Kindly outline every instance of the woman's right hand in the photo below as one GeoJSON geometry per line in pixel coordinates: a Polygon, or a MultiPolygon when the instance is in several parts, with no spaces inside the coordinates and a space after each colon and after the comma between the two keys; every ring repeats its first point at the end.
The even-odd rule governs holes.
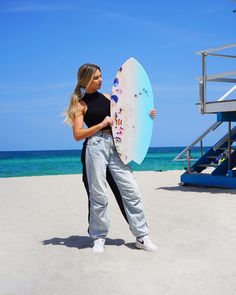
{"type": "Polygon", "coordinates": [[[100,123],[101,127],[102,128],[103,128],[109,125],[110,127],[112,125],[114,121],[111,117],[107,116],[106,116],[104,120],[100,123]]]}

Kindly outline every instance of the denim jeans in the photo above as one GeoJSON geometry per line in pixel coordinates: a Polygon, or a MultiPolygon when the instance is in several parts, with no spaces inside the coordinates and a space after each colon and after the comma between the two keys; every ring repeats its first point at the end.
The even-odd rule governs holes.
{"type": "Polygon", "coordinates": [[[112,136],[104,131],[99,131],[98,133],[88,138],[85,158],[87,178],[88,180],[90,205],[89,226],[89,235],[94,239],[101,237],[106,237],[109,229],[108,206],[108,201],[106,175],[107,166],[108,167],[119,189],[122,199],[129,224],[130,229],[134,236],[137,237],[143,236],[148,234],[149,230],[145,220],[144,212],[142,207],[139,190],[130,168],[122,162],[115,148],[112,136]]]}

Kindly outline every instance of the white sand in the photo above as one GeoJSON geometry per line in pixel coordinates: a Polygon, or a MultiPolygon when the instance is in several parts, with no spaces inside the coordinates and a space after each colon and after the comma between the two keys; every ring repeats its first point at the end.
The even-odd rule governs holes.
{"type": "Polygon", "coordinates": [[[153,241],[158,244],[159,250],[153,253],[148,253],[134,248],[134,239],[111,194],[109,206],[111,225],[105,253],[94,255],[91,249],[91,241],[87,234],[87,197],[81,179],[81,175],[53,176],[0,179],[0,232],[1,236],[0,257],[0,295],[77,295],[124,294],[147,295],[151,294],[182,295],[236,295],[236,190],[184,187],[178,186],[180,171],[170,171],[168,172],[139,172],[135,173],[143,198],[143,202],[153,241]]]}

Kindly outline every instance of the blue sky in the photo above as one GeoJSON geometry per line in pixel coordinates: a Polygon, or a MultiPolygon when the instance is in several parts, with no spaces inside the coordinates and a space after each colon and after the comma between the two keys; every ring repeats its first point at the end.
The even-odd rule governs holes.
{"type": "MultiPolygon", "coordinates": [[[[61,115],[66,108],[76,83],[76,75],[78,67],[85,62],[92,62],[101,66],[103,74],[103,92],[110,92],[112,83],[117,70],[122,63],[131,56],[135,57],[143,66],[148,74],[153,87],[158,116],[155,122],[151,146],[186,146],[217,119],[212,115],[201,115],[195,105],[198,100],[198,85],[196,77],[201,75],[201,57],[195,53],[200,50],[236,42],[236,13],[231,12],[236,8],[236,4],[233,0],[165,1],[130,1],[126,0],[114,1],[103,0],[77,1],[73,0],[61,1],[24,1],[0,0],[0,7],[0,116],[0,150],[29,150],[74,149],[81,148],[82,142],[75,142],[73,138],[71,128],[62,124],[63,119],[61,115]]],[[[218,85],[212,90],[213,95],[223,91],[226,86],[218,85]]],[[[218,72],[219,65],[211,61],[209,71],[218,72]]],[[[206,144],[214,142],[221,131],[217,132],[206,144]]]]}

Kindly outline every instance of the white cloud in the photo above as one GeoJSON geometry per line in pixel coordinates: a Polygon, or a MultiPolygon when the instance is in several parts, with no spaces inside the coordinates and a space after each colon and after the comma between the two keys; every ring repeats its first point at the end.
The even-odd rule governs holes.
{"type": "Polygon", "coordinates": [[[70,82],[62,82],[62,83],[43,85],[35,85],[31,86],[27,85],[0,85],[1,94],[5,93],[12,94],[10,93],[23,92],[39,92],[53,90],[60,89],[64,89],[68,88],[73,89],[73,88],[75,85],[74,83],[70,82]]]}
{"type": "Polygon", "coordinates": [[[198,86],[196,85],[165,85],[161,85],[153,84],[152,87],[154,92],[161,92],[166,93],[172,92],[170,93],[176,92],[189,93],[196,92],[196,90],[198,86]]]}
{"type": "Polygon", "coordinates": [[[227,6],[223,5],[218,5],[220,4],[216,5],[214,2],[214,4],[206,6],[201,10],[202,15],[207,15],[218,14],[218,13],[222,14],[223,11],[228,9],[227,6]]]}
{"type": "Polygon", "coordinates": [[[156,25],[157,23],[156,21],[149,19],[142,18],[136,17],[130,15],[126,15],[124,14],[106,11],[107,12],[100,10],[102,11],[99,11],[105,18],[114,20],[124,22],[132,23],[136,25],[138,24],[145,25],[156,25]]]}
{"type": "Polygon", "coordinates": [[[0,11],[5,12],[19,13],[22,12],[49,12],[56,11],[73,10],[75,7],[70,6],[66,5],[50,4],[41,4],[33,3],[32,1],[28,2],[16,2],[9,5],[4,8],[0,9],[0,11]]]}

